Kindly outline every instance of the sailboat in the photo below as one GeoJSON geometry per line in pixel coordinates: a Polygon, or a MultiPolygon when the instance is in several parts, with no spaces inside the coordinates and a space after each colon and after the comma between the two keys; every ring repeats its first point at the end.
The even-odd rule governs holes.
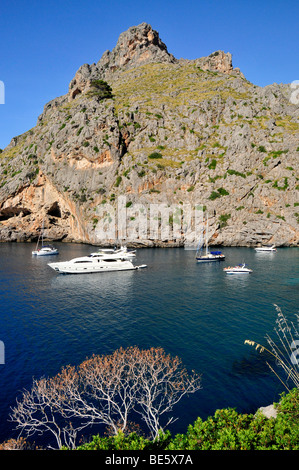
{"type": "Polygon", "coordinates": [[[59,250],[52,245],[44,245],[43,241],[44,233],[44,220],[43,223],[41,233],[38,238],[36,248],[33,252],[32,250],[32,255],[41,256],[55,255],[59,254],[59,250]],[[41,248],[39,248],[39,247],[40,237],[41,239],[41,248]]]}
{"type": "Polygon", "coordinates": [[[203,237],[197,248],[196,258],[197,262],[207,262],[220,261],[225,259],[225,255],[220,251],[209,251],[208,246],[208,214],[207,216],[207,220],[205,238],[205,252],[203,255],[202,253],[203,237]]]}

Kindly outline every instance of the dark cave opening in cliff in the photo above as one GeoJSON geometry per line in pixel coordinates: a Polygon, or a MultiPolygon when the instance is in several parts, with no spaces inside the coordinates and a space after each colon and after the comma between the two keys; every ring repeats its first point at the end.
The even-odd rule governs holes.
{"type": "Polygon", "coordinates": [[[76,99],[75,98],[77,95],[82,93],[81,90],[79,90],[78,88],[74,90],[72,94],[72,99],[76,99]]]}
{"type": "Polygon", "coordinates": [[[0,212],[0,221],[4,221],[8,220],[13,217],[21,215],[23,217],[27,216],[27,215],[31,214],[31,211],[30,210],[25,208],[9,207],[9,208],[2,209],[0,212]]]}
{"type": "Polygon", "coordinates": [[[50,208],[48,209],[47,214],[54,217],[59,218],[61,218],[61,210],[59,205],[58,202],[54,202],[50,208]]]}

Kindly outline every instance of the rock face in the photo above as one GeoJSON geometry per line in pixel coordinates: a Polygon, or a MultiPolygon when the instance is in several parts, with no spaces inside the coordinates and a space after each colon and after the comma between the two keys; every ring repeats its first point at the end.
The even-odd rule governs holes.
{"type": "Polygon", "coordinates": [[[141,65],[152,63],[173,63],[177,62],[173,55],[169,54],[166,46],[161,40],[158,33],[152,29],[150,25],[143,23],[141,25],[131,28],[121,34],[115,47],[111,52],[108,49],[103,55],[97,64],[90,65],[84,64],[78,71],[69,86],[69,91],[70,99],[74,99],[78,94],[89,90],[91,81],[100,77],[106,80],[115,78],[117,72],[121,70],[137,67],[141,65]]]}
{"type": "Polygon", "coordinates": [[[259,410],[265,417],[270,418],[276,418],[278,413],[277,414],[277,410],[274,405],[270,405],[268,406],[259,408],[259,410]]]}
{"type": "Polygon", "coordinates": [[[196,64],[204,70],[209,71],[220,72],[226,74],[230,74],[233,72],[236,74],[238,74],[244,78],[243,73],[242,75],[238,68],[233,68],[232,61],[232,55],[229,53],[225,53],[222,51],[216,51],[207,57],[196,60],[196,64]]]}
{"type": "Polygon", "coordinates": [[[125,66],[134,67],[148,63],[172,63],[176,62],[174,56],[168,53],[166,45],[161,40],[158,33],[152,29],[150,25],[143,23],[136,27],[132,27],[127,31],[121,34],[115,47],[112,52],[106,51],[97,65],[99,69],[103,69],[108,68],[109,70],[114,72],[115,70],[125,66]]]}
{"type": "Polygon", "coordinates": [[[187,216],[184,210],[201,206],[203,213],[209,215],[210,244],[250,246],[260,243],[274,243],[287,246],[298,246],[298,155],[299,110],[290,98],[292,90],[290,86],[273,84],[262,89],[247,81],[239,69],[233,68],[231,54],[217,51],[206,57],[193,60],[177,59],[171,55],[157,33],[145,22],[121,34],[114,50],[105,52],[97,63],[82,65],[70,83],[68,93],[47,103],[34,128],[22,135],[13,138],[9,145],[0,155],[0,238],[3,242],[36,240],[43,220],[48,239],[104,244],[109,244],[121,238],[128,242],[149,245],[177,246],[185,243],[187,230],[174,230],[178,213],[185,224],[187,216]],[[151,207],[165,213],[151,217],[151,207]],[[125,213],[125,222],[120,219],[125,213]]]}

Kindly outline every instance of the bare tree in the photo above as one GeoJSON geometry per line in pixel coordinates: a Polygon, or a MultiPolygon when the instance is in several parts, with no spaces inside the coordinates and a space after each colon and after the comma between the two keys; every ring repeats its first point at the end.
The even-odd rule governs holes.
{"type": "Polygon", "coordinates": [[[21,400],[17,400],[17,405],[12,410],[10,417],[11,421],[15,421],[17,424],[16,429],[20,430],[20,434],[24,433],[29,437],[36,433],[42,435],[49,432],[55,439],[59,449],[64,445],[70,448],[74,448],[78,431],[83,429],[81,422],[76,430],[72,424],[66,420],[65,407],[70,391],[74,392],[78,387],[78,375],[74,367],[67,367],[62,369],[62,372],[51,378],[43,378],[39,380],[34,379],[31,391],[24,390],[21,400]]]}
{"type": "Polygon", "coordinates": [[[172,411],[174,405],[178,403],[186,394],[190,394],[195,392],[201,388],[201,380],[199,375],[194,372],[190,376],[183,366],[181,359],[166,354],[162,348],[150,348],[152,349],[141,351],[137,351],[135,362],[134,373],[139,383],[135,411],[139,413],[149,428],[152,438],[155,439],[159,437],[159,431],[163,431],[168,425],[175,421],[174,416],[167,416],[169,412],[172,411]],[[166,422],[162,427],[161,420],[166,415],[166,422]]]}
{"type": "Polygon", "coordinates": [[[153,440],[159,436],[159,432],[175,420],[169,416],[162,428],[161,419],[170,412],[175,404],[179,402],[183,396],[189,393],[193,393],[200,389],[200,376],[195,373],[189,376],[181,361],[178,357],[173,358],[168,355],[160,348],[152,348],[148,350],[141,350],[136,347],[130,347],[126,349],[121,348],[110,355],[104,356],[93,356],[85,361],[76,368],[69,366],[62,369],[61,373],[50,379],[34,380],[31,391],[24,391],[22,398],[12,410],[11,420],[17,422],[17,428],[29,437],[35,433],[42,434],[49,431],[55,437],[58,448],[65,446],[69,448],[75,448],[78,435],[85,427],[97,424],[107,425],[116,435],[119,430],[126,431],[129,415],[134,411],[139,414],[148,427],[153,440]]]}
{"type": "Polygon", "coordinates": [[[78,369],[78,373],[80,384],[80,389],[75,393],[70,388],[68,403],[64,405],[64,414],[70,418],[74,417],[82,420],[90,424],[106,424],[116,435],[119,430],[123,431],[127,428],[129,414],[132,410],[136,401],[137,383],[134,379],[134,373],[133,369],[134,365],[130,359],[130,349],[126,350],[121,348],[111,355],[105,356],[93,356],[82,363],[78,369]]]}
{"type": "Polygon", "coordinates": [[[184,395],[200,390],[200,376],[194,373],[190,376],[182,365],[182,361],[177,357],[173,358],[165,353],[162,348],[152,348],[148,350],[141,350],[136,347],[130,347],[125,350],[121,348],[109,356],[95,356],[81,364],[79,373],[85,386],[85,391],[84,395],[90,399],[89,403],[85,402],[80,409],[81,417],[88,410],[90,418],[109,425],[113,432],[123,431],[127,428],[129,414],[133,410],[140,415],[147,425],[153,439],[159,437],[159,432],[174,421],[174,417],[169,417],[163,428],[161,424],[161,418],[172,410],[173,406],[180,401],[184,395]]]}

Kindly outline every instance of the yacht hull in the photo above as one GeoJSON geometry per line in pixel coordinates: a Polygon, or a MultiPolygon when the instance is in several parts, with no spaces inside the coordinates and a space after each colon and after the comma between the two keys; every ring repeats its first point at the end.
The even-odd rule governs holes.
{"type": "MultiPolygon", "coordinates": [[[[101,260],[97,260],[99,261],[88,263],[90,262],[68,262],[48,263],[48,266],[54,270],[58,273],[69,274],[77,274],[100,273],[118,271],[136,270],[147,266],[146,265],[134,266],[130,261],[124,260],[115,260],[115,263],[111,262],[101,262],[101,260]]],[[[113,259],[109,261],[114,261],[113,259]]]]}
{"type": "Polygon", "coordinates": [[[253,271],[249,270],[246,271],[242,270],[237,270],[233,271],[226,271],[226,274],[231,275],[245,274],[249,274],[253,271]]]}

